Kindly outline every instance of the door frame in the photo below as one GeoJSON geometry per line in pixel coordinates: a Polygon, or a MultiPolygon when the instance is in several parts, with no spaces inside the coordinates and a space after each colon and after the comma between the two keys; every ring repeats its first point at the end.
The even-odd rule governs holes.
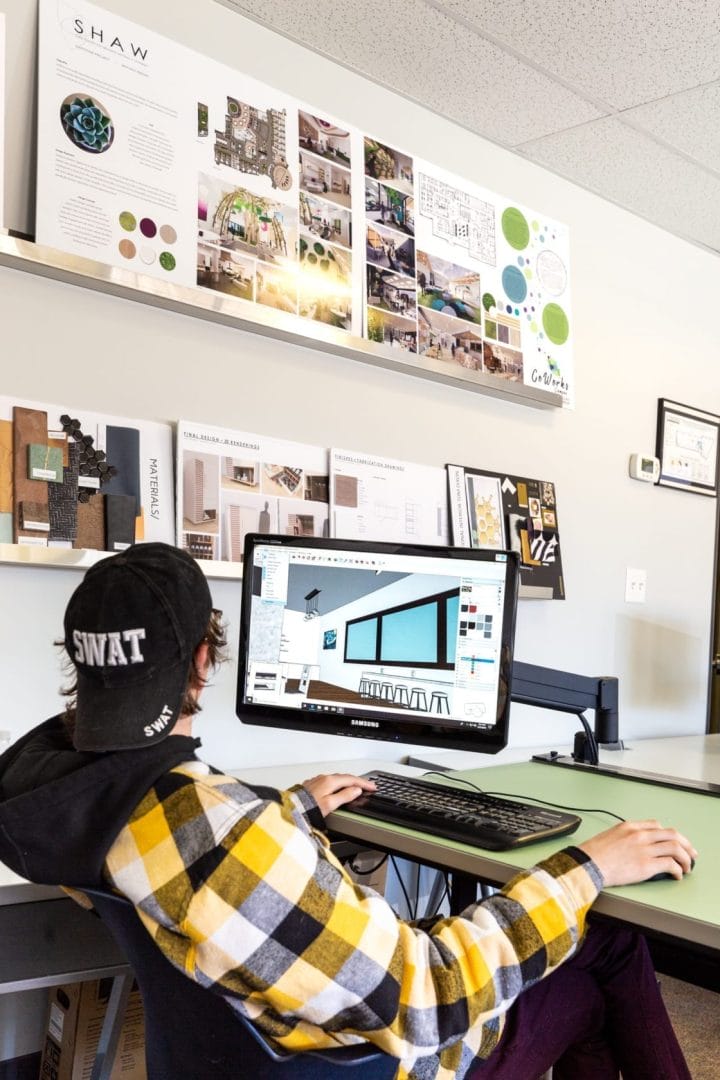
{"type": "Polygon", "coordinates": [[[720,733],[720,662],[720,604],[720,500],[716,499],[716,520],[713,571],[713,600],[711,622],[710,647],[708,662],[708,698],[706,730],[708,734],[715,733],[720,733]]]}

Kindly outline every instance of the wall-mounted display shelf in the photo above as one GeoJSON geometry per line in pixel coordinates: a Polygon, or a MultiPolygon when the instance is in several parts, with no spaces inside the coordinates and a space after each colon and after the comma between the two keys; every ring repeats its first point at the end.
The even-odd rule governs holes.
{"type": "MultiPolygon", "coordinates": [[[[0,565],[22,565],[43,568],[65,569],[85,571],[100,560],[111,556],[113,552],[97,550],[52,548],[31,545],[0,543],[0,565]]],[[[209,579],[221,579],[242,580],[242,564],[234,562],[202,560],[198,564],[209,579]]]]}
{"type": "Polygon", "coordinates": [[[383,347],[330,326],[312,322],[304,333],[300,328],[301,320],[277,310],[227,297],[210,290],[182,286],[87,259],[5,234],[0,231],[0,266],[38,275],[198,318],[331,353],[351,359],[445,384],[462,390],[475,392],[536,408],[563,407],[562,395],[477,372],[464,371],[461,378],[449,373],[447,365],[421,355],[405,360],[399,351],[391,358],[384,354],[383,347]]]}
{"type": "MultiPolygon", "coordinates": [[[[65,569],[85,571],[101,559],[109,557],[113,553],[105,551],[81,549],[51,549],[39,546],[6,544],[0,543],[0,565],[23,565],[38,568],[65,569]]],[[[217,580],[233,580],[240,581],[242,577],[242,564],[224,561],[199,560],[198,564],[207,578],[217,580]]],[[[552,599],[552,591],[545,588],[521,585],[519,589],[519,599],[552,599]]]]}

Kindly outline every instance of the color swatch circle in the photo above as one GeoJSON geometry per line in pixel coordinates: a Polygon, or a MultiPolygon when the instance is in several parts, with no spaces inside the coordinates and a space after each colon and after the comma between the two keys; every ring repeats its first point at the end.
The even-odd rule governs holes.
{"type": "Polygon", "coordinates": [[[159,230],[160,238],[167,244],[174,244],[177,239],[177,233],[174,227],[168,224],[163,224],[159,230]]]}
{"type": "Polygon", "coordinates": [[[125,238],[120,241],[118,245],[119,254],[127,259],[131,259],[135,257],[136,253],[136,246],[132,240],[125,238]]]}
{"type": "Polygon", "coordinates": [[[172,271],[176,265],[176,260],[174,255],[167,251],[163,251],[159,256],[159,263],[162,268],[167,271],[172,271]]]}
{"type": "Polygon", "coordinates": [[[134,231],[137,226],[137,220],[134,214],[129,211],[122,211],[119,216],[119,223],[122,229],[129,232],[134,231]]]}
{"type": "Polygon", "coordinates": [[[143,235],[147,238],[153,238],[157,232],[157,227],[155,222],[150,218],[144,218],[140,220],[140,229],[143,235]]]}
{"type": "Polygon", "coordinates": [[[544,309],[542,315],[542,322],[544,330],[552,344],[561,345],[567,341],[569,334],[569,322],[565,312],[558,304],[550,303],[544,309]]]}
{"type": "Polygon", "coordinates": [[[525,298],[527,294],[527,284],[523,273],[518,267],[511,265],[507,265],[502,273],[502,286],[508,298],[515,303],[521,303],[525,298]]]}
{"type": "Polygon", "coordinates": [[[507,243],[516,250],[522,250],[527,247],[530,237],[530,230],[526,218],[517,207],[508,207],[502,214],[501,223],[502,231],[507,243]]]}
{"type": "Polygon", "coordinates": [[[547,249],[538,254],[536,265],[538,276],[544,288],[553,295],[559,296],[564,292],[567,284],[567,270],[563,261],[553,250],[547,249]]]}

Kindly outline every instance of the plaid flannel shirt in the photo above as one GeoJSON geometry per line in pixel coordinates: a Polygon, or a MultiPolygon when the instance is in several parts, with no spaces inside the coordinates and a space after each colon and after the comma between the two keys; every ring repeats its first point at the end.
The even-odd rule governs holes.
{"type": "Polygon", "coordinates": [[[563,850],[527,873],[518,874],[501,892],[457,917],[438,919],[428,927],[399,920],[382,896],[353,882],[329,849],[329,841],[309,820],[318,805],[300,785],[282,793],[259,792],[194,760],[168,771],[146,794],[110,849],[105,868],[109,882],[134,903],[148,930],[167,958],[196,981],[221,993],[286,1050],[297,1051],[369,1041],[398,1060],[397,1080],[447,1080],[464,1077],[476,1057],[487,1057],[500,1039],[504,1014],[521,991],[549,973],[574,952],[584,932],[585,916],[602,883],[596,865],[575,849],[563,850]]]}

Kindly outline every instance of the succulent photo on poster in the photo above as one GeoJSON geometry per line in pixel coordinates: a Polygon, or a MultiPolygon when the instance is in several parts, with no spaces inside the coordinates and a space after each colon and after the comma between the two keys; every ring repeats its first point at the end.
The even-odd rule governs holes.
{"type": "Polygon", "coordinates": [[[97,100],[85,94],[77,93],[65,98],[60,107],[60,117],[64,132],[72,143],[84,151],[91,153],[102,153],[108,150],[113,143],[115,131],[113,121],[106,108],[97,100]]]}

